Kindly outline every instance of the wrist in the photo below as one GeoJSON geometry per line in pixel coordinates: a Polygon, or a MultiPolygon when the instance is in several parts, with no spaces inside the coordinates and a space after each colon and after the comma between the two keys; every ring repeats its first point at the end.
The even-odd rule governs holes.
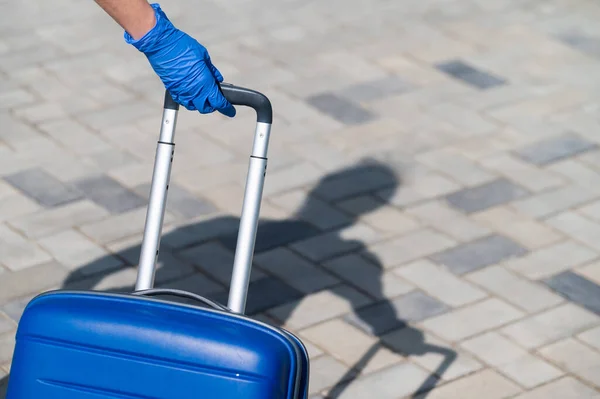
{"type": "Polygon", "coordinates": [[[146,27],[145,32],[135,36],[126,31],[124,33],[124,38],[127,43],[132,45],[137,48],[140,52],[146,53],[155,51],[161,43],[161,39],[166,35],[175,33],[177,31],[167,17],[158,4],[156,3],[150,5],[151,15],[146,17],[146,27]]]}

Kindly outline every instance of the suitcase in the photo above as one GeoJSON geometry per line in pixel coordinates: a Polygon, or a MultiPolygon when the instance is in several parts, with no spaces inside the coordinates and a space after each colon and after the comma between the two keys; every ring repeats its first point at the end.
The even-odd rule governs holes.
{"type": "Polygon", "coordinates": [[[174,137],[179,106],[166,91],[160,138],[158,142],[136,284],[134,293],[116,293],[58,290],[40,294],[28,303],[19,322],[6,399],[97,399],[101,398],[178,399],[192,398],[203,399],[308,399],[309,361],[307,351],[299,338],[287,331],[250,318],[244,315],[266,168],[268,144],[272,119],[272,109],[268,98],[259,92],[223,83],[220,90],[233,105],[253,107],[256,111],[257,121],[252,154],[250,159],[227,307],[193,293],[178,290],[153,288],[154,278],[174,151],[174,137]],[[182,297],[197,304],[166,300],[170,296],[182,297]]]}

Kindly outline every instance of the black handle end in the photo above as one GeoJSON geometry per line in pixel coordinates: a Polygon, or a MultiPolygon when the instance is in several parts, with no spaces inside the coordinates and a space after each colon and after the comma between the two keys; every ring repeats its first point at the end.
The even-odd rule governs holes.
{"type": "Polygon", "coordinates": [[[226,99],[233,105],[249,106],[255,110],[257,114],[257,122],[259,122],[271,124],[273,117],[272,106],[270,100],[263,94],[253,90],[226,83],[221,83],[220,86],[222,92],[226,99]]]}
{"type": "Polygon", "coordinates": [[[179,110],[179,104],[174,101],[168,90],[166,91],[165,92],[164,105],[164,109],[179,110]]]}

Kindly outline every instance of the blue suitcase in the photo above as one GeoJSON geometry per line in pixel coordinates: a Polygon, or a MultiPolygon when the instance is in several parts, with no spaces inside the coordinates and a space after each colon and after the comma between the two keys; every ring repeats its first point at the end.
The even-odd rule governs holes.
{"type": "Polygon", "coordinates": [[[298,338],[284,329],[265,324],[244,315],[266,167],[268,143],[272,119],[271,103],[262,93],[222,83],[222,91],[231,104],[254,107],[257,114],[257,125],[247,179],[228,303],[227,307],[192,293],[177,290],[153,288],[155,271],[174,150],[174,134],[179,107],[166,92],[161,132],[157,149],[135,292],[122,294],[93,291],[53,291],[41,294],[30,301],[19,322],[6,399],[189,399],[308,399],[309,360],[306,349],[298,338]],[[184,303],[166,300],[170,296],[182,297],[199,305],[189,302],[184,303]]]}

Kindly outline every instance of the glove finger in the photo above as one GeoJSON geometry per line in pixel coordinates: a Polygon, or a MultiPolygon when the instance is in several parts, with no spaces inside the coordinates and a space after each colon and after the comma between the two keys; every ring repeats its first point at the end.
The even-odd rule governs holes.
{"type": "Polygon", "coordinates": [[[222,114],[231,118],[232,118],[236,115],[236,111],[235,107],[231,105],[231,106],[221,109],[217,110],[222,114]]]}
{"type": "Polygon", "coordinates": [[[218,86],[216,82],[209,88],[209,94],[207,100],[209,105],[215,109],[221,111],[225,115],[232,117],[235,115],[235,109],[231,103],[225,98],[218,86]]]}
{"type": "Polygon", "coordinates": [[[208,114],[214,112],[216,109],[210,105],[208,99],[203,99],[203,97],[199,97],[191,101],[193,104],[195,109],[202,114],[208,114]]]}

